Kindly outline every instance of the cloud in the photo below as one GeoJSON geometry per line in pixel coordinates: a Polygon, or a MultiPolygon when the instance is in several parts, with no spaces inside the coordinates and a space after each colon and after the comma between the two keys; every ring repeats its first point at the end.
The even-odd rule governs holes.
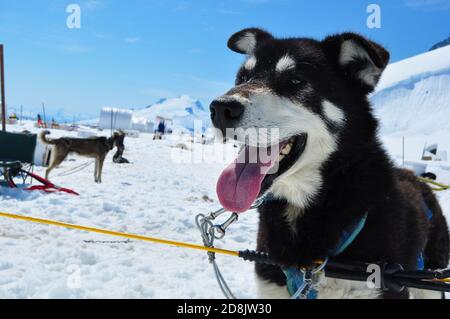
{"type": "Polygon", "coordinates": [[[153,99],[165,98],[169,98],[176,97],[176,94],[172,91],[168,89],[161,88],[155,87],[148,87],[141,90],[140,93],[153,99]]]}
{"type": "Polygon", "coordinates": [[[96,32],[92,34],[94,35],[93,36],[98,39],[106,40],[110,40],[114,38],[110,35],[102,33],[98,33],[96,32]]]}
{"type": "Polygon", "coordinates": [[[226,9],[222,8],[223,9],[219,9],[219,13],[225,15],[238,15],[242,14],[241,12],[233,10],[226,9]]]}
{"type": "Polygon", "coordinates": [[[406,6],[412,8],[416,9],[433,10],[450,10],[450,0],[404,0],[406,6]]]}
{"type": "Polygon", "coordinates": [[[188,51],[191,54],[202,54],[206,51],[202,48],[193,48],[188,51]]]}
{"type": "Polygon", "coordinates": [[[141,41],[142,40],[138,37],[127,37],[125,40],[126,43],[131,44],[135,44],[141,41]]]}
{"type": "Polygon", "coordinates": [[[76,54],[81,54],[86,53],[91,51],[91,48],[89,47],[78,44],[60,44],[62,45],[57,45],[57,47],[58,49],[67,53],[76,54]]]}
{"type": "Polygon", "coordinates": [[[228,91],[232,86],[233,88],[233,83],[224,82],[219,80],[214,80],[196,76],[191,75],[186,76],[186,81],[192,84],[192,88],[185,91],[190,95],[197,98],[201,100],[205,103],[210,103],[214,99],[228,91]]]}
{"type": "Polygon", "coordinates": [[[270,2],[272,0],[245,0],[245,2],[252,4],[261,4],[270,2]]]}
{"type": "Polygon", "coordinates": [[[191,4],[187,2],[180,2],[174,9],[174,11],[184,11],[188,10],[191,6],[191,4]]]}
{"type": "Polygon", "coordinates": [[[104,2],[100,0],[87,0],[83,2],[81,8],[84,9],[91,11],[99,10],[105,8],[105,6],[106,6],[104,2]]]}

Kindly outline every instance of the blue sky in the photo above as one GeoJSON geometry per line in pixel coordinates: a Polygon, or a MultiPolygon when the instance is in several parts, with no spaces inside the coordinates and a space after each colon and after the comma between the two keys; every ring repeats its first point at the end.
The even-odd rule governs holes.
{"type": "Polygon", "coordinates": [[[6,56],[7,106],[16,111],[22,103],[26,110],[36,110],[43,101],[50,111],[63,110],[69,114],[85,114],[95,117],[102,106],[143,107],[162,97],[171,97],[187,94],[208,104],[213,97],[226,91],[234,81],[234,73],[244,58],[226,49],[226,41],[232,33],[249,26],[260,26],[279,36],[305,36],[321,38],[328,34],[348,30],[360,32],[383,44],[391,51],[393,62],[428,50],[433,44],[450,36],[450,0],[385,0],[381,1],[349,0],[200,0],[182,1],[160,0],[79,0],[64,1],[26,0],[0,0],[0,43],[5,44],[6,56]],[[366,9],[369,3],[380,4],[382,11],[382,29],[368,29],[366,9]],[[81,29],[68,29],[66,8],[71,2],[81,5],[81,29]]]}

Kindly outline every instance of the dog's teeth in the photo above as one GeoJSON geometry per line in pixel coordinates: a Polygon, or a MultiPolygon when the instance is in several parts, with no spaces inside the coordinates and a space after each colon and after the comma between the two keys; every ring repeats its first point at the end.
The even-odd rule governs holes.
{"type": "Polygon", "coordinates": [[[282,150],[281,153],[284,155],[288,155],[292,149],[292,145],[290,144],[286,145],[282,150]]]}

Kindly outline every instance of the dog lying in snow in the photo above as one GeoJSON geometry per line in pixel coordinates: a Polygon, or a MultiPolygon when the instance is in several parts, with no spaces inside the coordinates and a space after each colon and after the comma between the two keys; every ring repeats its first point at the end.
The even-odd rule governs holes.
{"type": "Polygon", "coordinates": [[[95,165],[94,178],[96,183],[102,183],[102,176],[103,164],[107,154],[111,150],[116,146],[116,141],[121,137],[120,133],[115,132],[110,138],[103,137],[79,138],[65,137],[51,140],[45,137],[51,133],[46,130],[40,132],[39,137],[42,143],[49,145],[54,145],[51,154],[50,163],[46,171],[45,178],[48,179],[50,172],[56,167],[61,164],[70,153],[75,153],[82,156],[95,158],[95,165]]]}
{"type": "MultiPolygon", "coordinates": [[[[378,124],[372,113],[367,95],[373,91],[389,61],[389,54],[382,46],[352,32],[330,36],[321,41],[305,38],[278,39],[261,29],[245,29],[233,35],[227,44],[231,50],[246,55],[246,59],[237,74],[235,87],[211,103],[211,117],[215,127],[231,139],[237,139],[246,144],[238,158],[242,160],[251,150],[270,154],[264,163],[259,157],[254,162],[238,160],[224,171],[218,181],[217,190],[221,204],[230,211],[245,212],[259,196],[269,191],[273,198],[259,208],[260,219],[257,249],[269,253],[276,262],[287,267],[310,265],[316,260],[326,258],[350,226],[366,217],[364,226],[352,243],[336,259],[369,262],[387,261],[400,264],[407,270],[418,269],[418,259],[423,256],[425,267],[434,269],[447,267],[449,260],[449,230],[437,199],[427,185],[418,181],[411,172],[394,168],[377,136],[378,124]],[[239,129],[243,131],[256,128],[277,129],[281,140],[263,145],[250,143],[244,134],[229,129],[239,129]]],[[[317,298],[385,298],[440,297],[439,293],[412,292],[406,289],[401,292],[383,291],[367,288],[365,283],[328,279],[318,287],[317,298]]],[[[289,298],[285,275],[280,267],[257,264],[256,270],[261,298],[289,298]]]]}

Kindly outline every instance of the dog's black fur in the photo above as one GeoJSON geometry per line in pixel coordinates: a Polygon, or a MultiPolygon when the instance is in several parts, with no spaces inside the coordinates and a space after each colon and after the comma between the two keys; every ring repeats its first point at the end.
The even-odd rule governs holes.
{"type": "MultiPolygon", "coordinates": [[[[375,87],[360,80],[357,75],[367,61],[357,59],[344,66],[338,62],[343,41],[351,40],[365,50],[378,69],[383,70],[388,64],[389,54],[383,47],[356,34],[350,33],[331,36],[322,41],[307,39],[276,39],[260,29],[246,29],[234,35],[229,42],[229,47],[235,51],[250,54],[236,44],[244,34],[255,33],[257,45],[252,53],[258,58],[258,65],[252,72],[241,67],[236,80],[239,89],[245,82],[253,83],[252,78],[264,82],[278,95],[296,100],[298,88],[290,82],[288,77],[300,77],[313,85],[315,94],[302,98],[302,103],[316,113],[321,114],[320,99],[325,98],[344,110],[346,118],[345,127],[339,130],[331,123],[327,123],[329,131],[339,134],[337,150],[323,163],[321,170],[323,182],[319,192],[307,207],[302,208],[302,215],[291,224],[287,221],[284,213],[290,204],[285,200],[274,200],[266,203],[259,209],[260,217],[257,250],[269,253],[275,261],[286,266],[310,265],[314,260],[324,258],[336,246],[344,231],[367,213],[368,217],[365,226],[354,242],[338,258],[345,260],[372,262],[387,261],[400,264],[407,270],[417,269],[418,255],[423,251],[426,268],[445,268],[449,262],[449,230],[444,216],[435,196],[427,185],[418,181],[412,173],[395,168],[377,138],[377,121],[372,114],[367,96],[375,87]],[[306,62],[301,72],[281,78],[266,72],[285,52],[289,52],[296,60],[306,62]],[[423,202],[433,211],[433,219],[429,221],[424,210],[423,202]]],[[[279,267],[257,264],[256,269],[258,276],[282,286],[286,285],[286,279],[279,267]]],[[[408,290],[401,293],[384,292],[382,298],[399,298],[408,297],[408,290]]],[[[231,122],[224,124],[215,123],[217,127],[224,125],[235,126],[231,122]]],[[[377,83],[381,73],[374,77],[377,83]]]]}

